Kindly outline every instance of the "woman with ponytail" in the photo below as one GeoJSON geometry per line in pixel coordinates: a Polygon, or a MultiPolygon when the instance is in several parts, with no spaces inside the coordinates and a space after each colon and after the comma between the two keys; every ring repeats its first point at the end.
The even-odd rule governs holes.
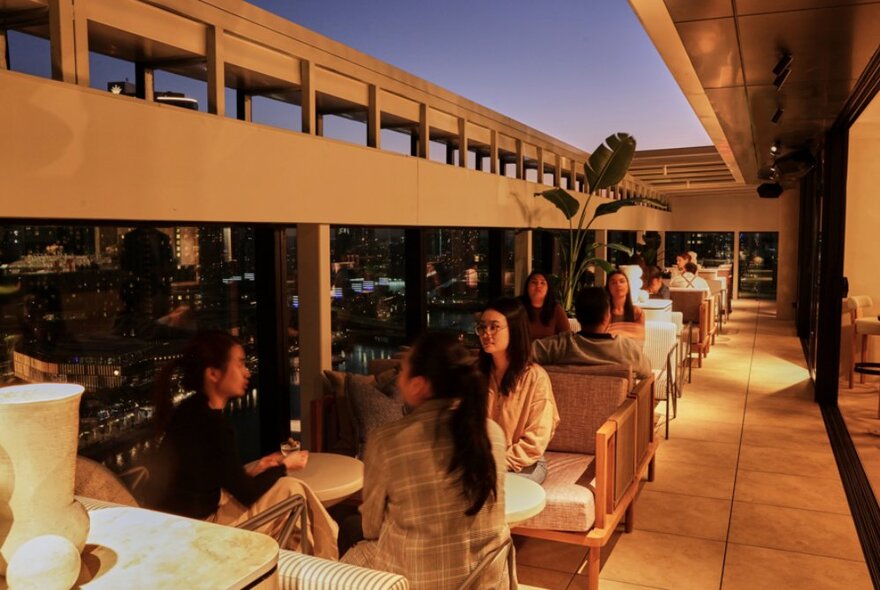
{"type": "Polygon", "coordinates": [[[532,362],[526,310],[518,299],[503,297],[494,301],[484,310],[476,327],[481,342],[480,367],[489,384],[488,405],[489,417],[500,425],[505,434],[507,470],[541,483],[546,478],[547,470],[544,454],[559,422],[559,417],[548,374],[542,367],[532,362]]]}
{"type": "MultiPolygon", "coordinates": [[[[452,335],[428,334],[419,339],[404,359],[397,383],[404,401],[413,410],[402,419],[371,432],[366,448],[361,528],[365,539],[344,554],[341,561],[405,575],[413,589],[456,589],[482,559],[504,543],[511,533],[505,523],[503,434],[497,425],[487,419],[486,383],[466,349],[452,335]]],[[[485,569],[477,588],[508,588],[510,584],[503,559],[485,569]]]]}
{"type": "MultiPolygon", "coordinates": [[[[260,459],[246,470],[239,459],[233,429],[223,416],[223,409],[229,401],[245,394],[250,373],[246,365],[243,347],[233,336],[221,331],[206,331],[198,334],[189,342],[180,358],[163,369],[156,387],[156,424],[162,437],[154,470],[150,507],[184,516],[234,526],[294,495],[301,495],[306,499],[309,516],[309,535],[315,555],[334,559],[338,556],[336,539],[338,528],[311,490],[300,481],[286,476],[287,472],[304,468],[308,459],[308,452],[291,453],[285,457],[277,452],[260,459]],[[171,378],[178,370],[181,374],[181,384],[184,390],[195,392],[174,407],[172,400],[171,378]]],[[[280,531],[288,517],[284,515],[256,530],[274,536],[280,531]]],[[[297,549],[300,535],[292,535],[292,549],[297,549]]]]}

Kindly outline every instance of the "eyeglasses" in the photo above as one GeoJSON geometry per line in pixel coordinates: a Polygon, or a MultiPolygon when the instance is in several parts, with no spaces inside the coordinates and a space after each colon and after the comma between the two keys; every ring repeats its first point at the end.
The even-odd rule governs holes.
{"type": "Polygon", "coordinates": [[[498,332],[508,328],[496,322],[488,323],[483,323],[481,322],[475,325],[475,333],[481,336],[487,333],[490,335],[494,335],[498,332]]]}

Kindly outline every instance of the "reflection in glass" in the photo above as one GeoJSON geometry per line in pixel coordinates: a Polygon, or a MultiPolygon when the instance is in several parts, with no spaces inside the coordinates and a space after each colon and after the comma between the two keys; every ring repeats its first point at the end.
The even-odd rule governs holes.
{"type": "Polygon", "coordinates": [[[764,299],[776,299],[776,291],[778,248],[778,232],[740,232],[739,265],[739,285],[738,294],[739,298],[764,299]]]}
{"type": "MultiPolygon", "coordinates": [[[[168,361],[177,357],[184,343],[196,329],[226,329],[243,340],[252,367],[255,363],[254,235],[251,227],[192,226],[154,227],[8,225],[0,226],[0,376],[4,384],[24,382],[73,382],[86,388],[81,404],[79,452],[103,462],[114,469],[125,469],[151,446],[149,421],[152,415],[151,386],[158,371],[168,361]]],[[[253,428],[257,428],[255,390],[229,407],[234,421],[253,413],[253,428]]],[[[258,440],[249,434],[240,441],[258,440]]]]}
{"type": "Polygon", "coordinates": [[[428,329],[456,332],[464,338],[473,333],[475,316],[488,302],[488,230],[436,228],[425,230],[427,255],[426,272],[428,311],[428,329]]]}
{"type": "Polygon", "coordinates": [[[391,357],[405,341],[405,255],[404,230],[400,228],[383,228],[344,226],[331,228],[331,246],[332,348],[334,369],[366,374],[370,360],[391,357]]]}
{"type": "Polygon", "coordinates": [[[665,262],[667,267],[675,266],[677,255],[683,252],[696,252],[698,259],[698,263],[701,267],[714,268],[722,264],[732,264],[734,252],[734,232],[665,232],[665,262]]]}

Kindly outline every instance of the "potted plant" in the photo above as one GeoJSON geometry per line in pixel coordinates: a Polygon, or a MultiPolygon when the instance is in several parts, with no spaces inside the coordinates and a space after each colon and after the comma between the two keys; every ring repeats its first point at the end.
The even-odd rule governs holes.
{"type": "Polygon", "coordinates": [[[615,200],[599,205],[588,221],[586,217],[592,198],[602,190],[616,185],[625,177],[635,153],[636,140],[626,133],[617,133],[608,137],[592,154],[584,165],[585,190],[586,198],[583,203],[562,188],[555,188],[537,193],[534,196],[544,198],[560,210],[568,221],[568,232],[561,249],[563,268],[561,301],[566,311],[571,310],[578,283],[584,273],[592,266],[599,267],[609,273],[614,267],[605,260],[595,256],[596,248],[603,246],[632,255],[632,248],[617,244],[587,243],[588,233],[594,221],[600,216],[612,214],[625,207],[645,204],[669,211],[668,205],[660,200],[642,197],[615,200]],[[578,215],[576,226],[572,220],[578,215]]]}

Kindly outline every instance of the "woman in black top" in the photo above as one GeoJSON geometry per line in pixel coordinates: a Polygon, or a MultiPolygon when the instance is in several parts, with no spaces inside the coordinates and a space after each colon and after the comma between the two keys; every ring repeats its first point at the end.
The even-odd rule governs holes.
{"type": "MultiPolygon", "coordinates": [[[[246,366],[244,350],[236,339],[223,331],[201,332],[189,344],[180,358],[162,371],[156,403],[156,422],[163,436],[158,455],[155,507],[168,512],[224,524],[236,525],[294,494],[303,495],[307,500],[315,555],[336,558],[336,526],[314,495],[301,481],[285,476],[289,470],[303,469],[309,459],[306,451],[291,453],[285,458],[279,452],[266,456],[245,469],[238,456],[233,429],[223,416],[223,409],[229,401],[245,394],[250,373],[246,366]],[[173,408],[170,387],[171,376],[176,369],[182,370],[182,384],[185,390],[196,392],[173,408]]],[[[274,536],[286,519],[286,515],[258,530],[274,536]]]]}

